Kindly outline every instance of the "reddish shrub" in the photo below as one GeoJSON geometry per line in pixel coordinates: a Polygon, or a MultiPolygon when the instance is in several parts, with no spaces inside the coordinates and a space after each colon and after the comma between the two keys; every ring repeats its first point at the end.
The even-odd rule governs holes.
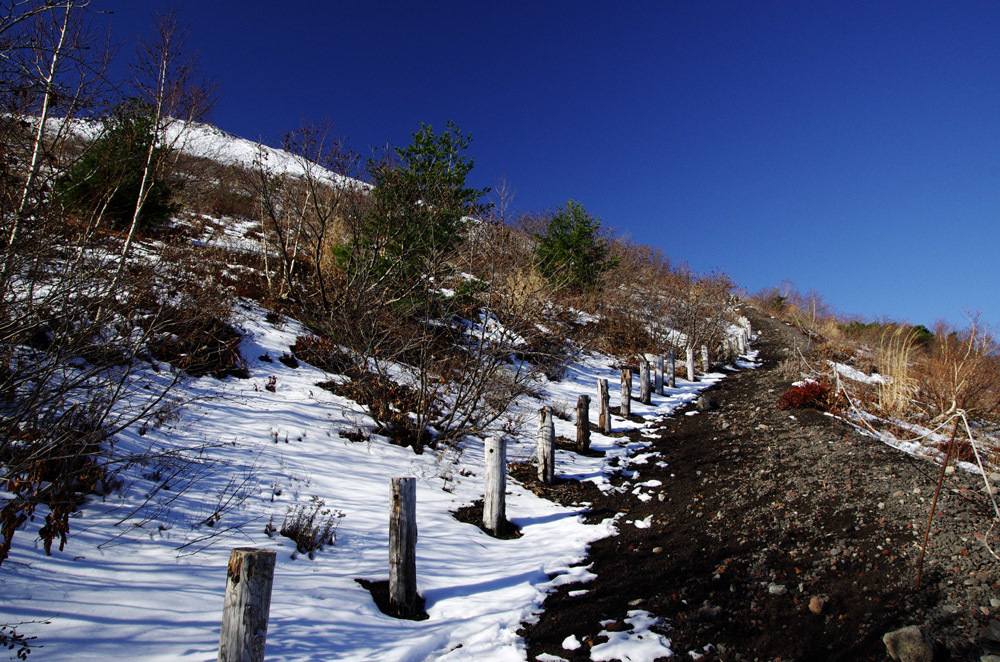
{"type": "Polygon", "coordinates": [[[791,386],[779,399],[777,405],[779,409],[802,408],[813,408],[824,410],[828,407],[830,392],[829,386],[816,382],[807,382],[801,385],[791,386]]]}

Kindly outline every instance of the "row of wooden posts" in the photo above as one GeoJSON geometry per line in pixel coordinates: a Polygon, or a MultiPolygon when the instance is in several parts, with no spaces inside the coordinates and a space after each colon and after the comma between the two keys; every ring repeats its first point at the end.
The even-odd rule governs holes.
{"type": "MultiPolygon", "coordinates": [[[[272,550],[250,548],[232,549],[229,565],[218,658],[219,662],[263,662],[276,553],[272,550]]],[[[416,576],[416,550],[417,534],[415,477],[400,477],[390,479],[389,582],[389,600],[391,609],[398,615],[407,618],[414,617],[419,607],[416,576]]],[[[507,467],[505,440],[500,437],[488,437],[484,443],[485,460],[483,523],[485,529],[498,535],[506,525],[505,502],[507,467]]],[[[653,371],[648,360],[640,361],[640,403],[651,404],[651,390],[662,396],[665,388],[675,388],[675,352],[669,351],[665,358],[657,355],[653,371]]],[[[538,479],[549,485],[555,480],[555,435],[552,408],[547,406],[540,409],[537,443],[538,479]]],[[[589,396],[580,394],[577,404],[577,450],[585,453],[590,447],[589,396]]],[[[605,435],[611,432],[610,397],[608,379],[598,379],[599,416],[598,427],[605,435]]],[[[632,372],[627,368],[621,371],[620,415],[626,417],[631,414],[632,372]]],[[[745,354],[751,334],[750,321],[740,318],[741,330],[729,348],[745,354]]],[[[687,381],[695,381],[695,351],[689,346],[686,353],[687,381]]],[[[710,368],[708,347],[702,346],[702,370],[707,373],[710,368]]]]}

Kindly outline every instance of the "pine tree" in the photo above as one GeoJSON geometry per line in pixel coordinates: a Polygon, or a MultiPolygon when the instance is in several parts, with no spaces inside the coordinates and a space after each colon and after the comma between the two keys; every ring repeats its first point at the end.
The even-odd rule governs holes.
{"type": "MultiPolygon", "coordinates": [[[[155,144],[157,133],[152,110],[147,104],[137,100],[129,100],[119,105],[107,122],[107,130],[84,154],[57,184],[57,193],[62,203],[74,213],[94,218],[98,216],[113,229],[129,228],[139,199],[143,175],[150,146],[155,144]]],[[[178,207],[170,202],[173,191],[171,185],[155,177],[144,198],[138,219],[140,228],[148,228],[166,221],[178,207]]],[[[153,164],[161,162],[166,150],[161,147],[153,147],[153,164]]]]}
{"type": "Polygon", "coordinates": [[[564,208],[559,208],[549,221],[544,233],[536,235],[536,264],[541,274],[556,288],[583,291],[592,290],[599,285],[601,275],[613,266],[614,260],[609,257],[609,249],[605,240],[600,237],[600,222],[587,212],[583,206],[570,199],[564,208]]]}

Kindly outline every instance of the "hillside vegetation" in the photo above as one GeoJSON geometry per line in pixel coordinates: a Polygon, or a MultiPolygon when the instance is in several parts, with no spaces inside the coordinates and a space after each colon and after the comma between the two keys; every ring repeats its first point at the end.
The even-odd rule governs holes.
{"type": "MultiPolygon", "coordinates": [[[[731,339],[738,319],[736,285],[723,273],[699,274],[671,261],[659,250],[617,236],[577,200],[553,201],[553,211],[517,211],[510,184],[483,191],[469,186],[473,141],[455,125],[414,127],[411,142],[363,160],[328,123],[291,128],[278,148],[242,140],[202,123],[212,94],[183,45],[183,33],[167,16],[136,52],[130,85],[111,87],[104,74],[107,60],[83,1],[11,3],[0,14],[0,104],[0,566],[8,570],[19,540],[36,538],[47,556],[72,546],[81,506],[120,499],[130,510],[100,534],[171,537],[169,515],[208,468],[208,457],[238,446],[216,437],[170,445],[191,403],[221,397],[210,384],[276,395],[286,381],[337,411],[337,428],[326,434],[338,440],[405,447],[407,461],[391,455],[394,468],[429,452],[453,468],[472,441],[494,434],[524,440],[528,412],[562,379],[576,386],[623,369],[638,370],[648,355],[706,347],[717,368],[745,367],[731,339]],[[301,363],[323,373],[322,381],[294,377],[301,363]]],[[[818,406],[898,440],[914,436],[921,447],[990,471],[996,466],[1000,379],[996,343],[976,322],[963,330],[840,322],[810,299],[767,291],[752,299],[753,306],[802,326],[814,340],[811,353],[788,360],[788,374],[813,380],[787,395],[787,406],[818,406]]],[[[295,553],[310,554],[334,541],[341,512],[316,493],[307,499],[305,478],[257,479],[256,457],[250,468],[230,471],[212,491],[197,491],[201,517],[177,548],[197,552],[225,533],[249,537],[249,520],[229,517],[252,494],[290,500],[283,530],[296,531],[295,553]],[[281,480],[305,486],[284,495],[281,480]]],[[[0,642],[27,656],[33,644],[15,628],[3,627],[0,642]]],[[[692,382],[680,398],[654,403],[644,415],[664,415],[697,392],[692,382]]],[[[446,486],[470,473],[464,468],[439,470],[446,486]]],[[[264,433],[273,444],[289,441],[288,426],[264,433]]],[[[569,428],[569,399],[557,414],[569,428]]]]}

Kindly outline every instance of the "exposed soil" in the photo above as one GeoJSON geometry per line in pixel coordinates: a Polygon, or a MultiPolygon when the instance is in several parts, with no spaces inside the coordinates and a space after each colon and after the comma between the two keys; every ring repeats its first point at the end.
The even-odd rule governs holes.
{"type": "Polygon", "coordinates": [[[710,660],[889,660],[882,635],[909,624],[925,627],[937,643],[936,659],[978,660],[982,654],[1000,652],[1000,568],[982,543],[991,519],[981,477],[957,472],[946,477],[935,515],[920,588],[915,588],[917,558],[938,477],[939,467],[896,451],[839,420],[812,409],[779,410],[775,404],[790,384],[775,367],[807,341],[793,328],[745,310],[755,326],[763,367],[734,374],[708,393],[718,407],[689,416],[681,413],[664,422],[647,462],[632,464],[615,482],[629,488],[619,493],[587,494],[596,517],[621,512],[618,535],[594,543],[589,550],[596,581],[562,587],[547,599],[537,622],[523,628],[531,661],[543,652],[569,660],[589,660],[589,646],[600,642],[601,621],[623,621],[629,610],[642,609],[662,618],[676,656],[710,660]],[[571,634],[586,644],[573,652],[560,645],[571,634]],[[635,484],[658,479],[663,486],[634,489],[635,484]],[[638,528],[631,522],[651,517],[650,528],[638,528]],[[634,492],[654,497],[644,502],[634,492]],[[570,590],[589,592],[571,598],[570,590]]]}

